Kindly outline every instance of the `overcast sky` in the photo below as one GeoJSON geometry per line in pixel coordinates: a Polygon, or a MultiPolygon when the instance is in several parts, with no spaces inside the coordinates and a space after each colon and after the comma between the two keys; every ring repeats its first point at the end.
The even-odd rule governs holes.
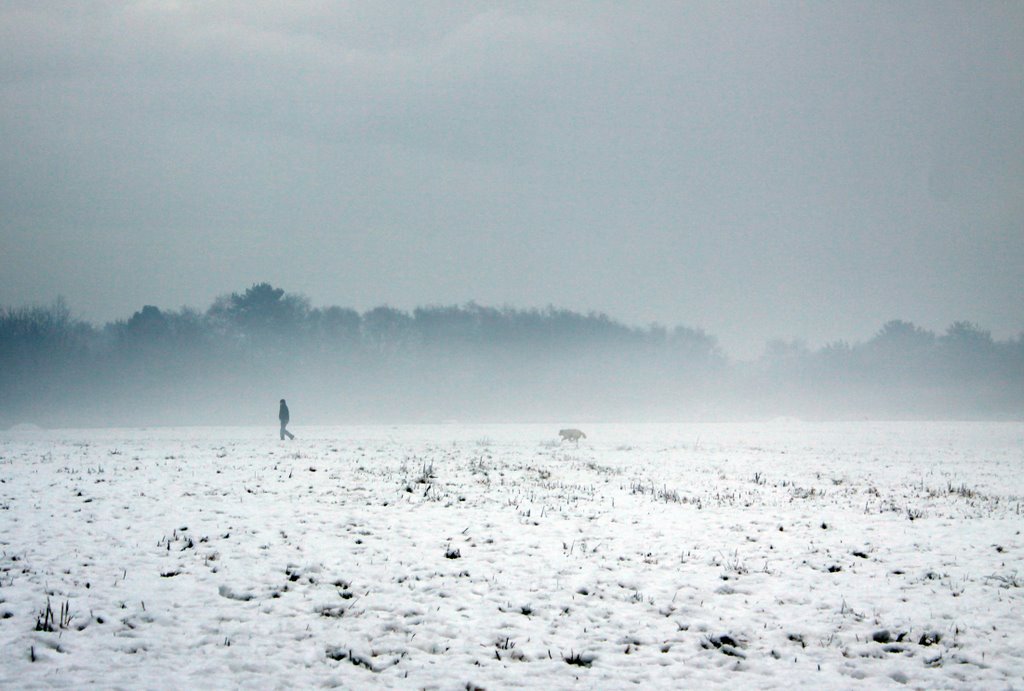
{"type": "Polygon", "coordinates": [[[939,331],[961,318],[1008,338],[1024,328],[1024,2],[773,3],[533,2],[59,2],[7,0],[0,5],[0,304],[45,303],[62,294],[77,315],[97,322],[128,316],[143,305],[207,307],[214,297],[264,280],[310,297],[314,305],[373,306],[465,303],[599,310],[632,325],[683,324],[709,330],[736,357],[755,357],[770,337],[801,338],[813,346],[836,339],[862,340],[897,316],[939,331]]]}

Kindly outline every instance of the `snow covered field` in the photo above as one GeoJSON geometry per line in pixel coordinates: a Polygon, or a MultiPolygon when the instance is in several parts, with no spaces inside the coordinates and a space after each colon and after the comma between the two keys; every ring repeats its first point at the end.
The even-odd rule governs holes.
{"type": "Polygon", "coordinates": [[[774,423],[759,424],[589,425],[579,446],[557,443],[557,425],[295,428],[296,442],[278,442],[276,427],[133,430],[8,431],[0,433],[0,687],[249,688],[353,687],[733,687],[1024,687],[1024,423],[774,423]]]}

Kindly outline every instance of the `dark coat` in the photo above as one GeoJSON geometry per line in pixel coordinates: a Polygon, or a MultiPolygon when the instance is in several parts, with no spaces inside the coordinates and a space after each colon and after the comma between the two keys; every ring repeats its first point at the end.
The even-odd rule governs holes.
{"type": "Polygon", "coordinates": [[[290,419],[289,410],[285,402],[283,400],[280,405],[279,416],[279,420],[283,423],[287,423],[290,419]]]}

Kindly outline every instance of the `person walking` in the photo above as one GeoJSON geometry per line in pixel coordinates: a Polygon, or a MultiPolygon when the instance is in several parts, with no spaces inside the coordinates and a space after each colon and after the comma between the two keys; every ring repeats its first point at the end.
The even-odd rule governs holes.
{"type": "Polygon", "coordinates": [[[280,439],[284,440],[286,436],[290,439],[295,439],[294,435],[287,430],[286,427],[290,420],[290,414],[285,399],[281,399],[280,402],[279,414],[280,428],[280,439]]]}

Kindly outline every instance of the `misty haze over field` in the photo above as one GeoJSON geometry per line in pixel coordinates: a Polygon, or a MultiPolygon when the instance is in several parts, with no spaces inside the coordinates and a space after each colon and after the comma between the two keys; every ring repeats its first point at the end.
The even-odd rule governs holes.
{"type": "Polygon", "coordinates": [[[582,314],[560,309],[520,310],[477,305],[424,307],[407,312],[384,306],[361,313],[338,306],[315,308],[304,298],[264,283],[218,298],[205,310],[166,311],[151,305],[101,328],[75,319],[61,301],[48,308],[17,308],[0,310],[0,386],[6,394],[0,425],[23,423],[51,425],[260,424],[272,419],[280,396],[291,401],[292,420],[299,424],[382,421],[648,421],[745,419],[788,415],[812,418],[913,417],[1019,417],[1024,411],[1024,337],[1001,342],[969,322],[956,322],[939,335],[901,320],[888,321],[868,342],[837,342],[813,351],[797,342],[772,341],[757,363],[736,362],[727,358],[713,336],[685,326],[633,329],[599,314],[582,314]]]}
{"type": "Polygon", "coordinates": [[[65,3],[16,0],[0,11],[0,425],[272,423],[279,398],[289,399],[295,425],[352,421],[728,419],[738,417],[1021,417],[1024,405],[1024,3],[458,3],[115,2],[65,3]]]}

